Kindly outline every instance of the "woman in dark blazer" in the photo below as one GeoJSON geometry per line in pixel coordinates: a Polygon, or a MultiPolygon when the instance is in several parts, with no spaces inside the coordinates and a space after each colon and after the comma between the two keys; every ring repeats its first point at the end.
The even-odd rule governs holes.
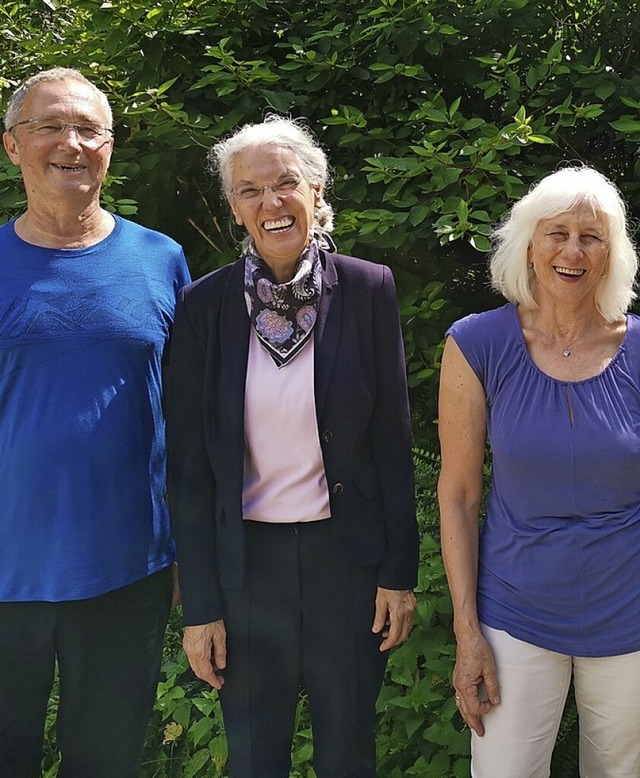
{"type": "Polygon", "coordinates": [[[285,778],[289,775],[291,742],[300,682],[308,693],[314,737],[314,765],[318,778],[375,778],[375,704],[382,682],[388,649],[406,639],[412,626],[418,547],[413,497],[410,425],[401,334],[392,274],[386,267],[337,254],[329,239],[333,215],[323,196],[328,177],[327,157],[306,128],[291,120],[272,116],[262,123],[245,126],[212,149],[210,156],[236,220],[248,233],[239,260],[182,289],[173,333],[168,396],[172,497],[185,626],[184,646],[195,674],[219,690],[229,745],[229,770],[232,778],[285,778]]]}

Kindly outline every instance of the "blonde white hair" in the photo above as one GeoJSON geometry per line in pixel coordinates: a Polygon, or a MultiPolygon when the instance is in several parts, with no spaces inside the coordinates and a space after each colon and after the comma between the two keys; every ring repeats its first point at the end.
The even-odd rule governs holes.
{"type": "Polygon", "coordinates": [[[491,286],[509,301],[530,309],[537,308],[533,296],[536,276],[528,265],[527,252],[539,220],[551,218],[586,203],[597,213],[605,214],[608,226],[608,270],[596,289],[596,307],[606,321],[617,321],[626,313],[635,297],[634,285],[638,264],[636,252],[629,234],[626,206],[618,190],[611,181],[589,166],[565,168],[547,176],[531,188],[529,192],[513,206],[505,219],[493,233],[494,249],[490,260],[491,286]]]}

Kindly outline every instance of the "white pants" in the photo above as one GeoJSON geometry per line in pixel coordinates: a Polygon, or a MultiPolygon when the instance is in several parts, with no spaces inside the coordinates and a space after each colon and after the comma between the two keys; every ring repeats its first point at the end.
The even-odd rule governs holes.
{"type": "Polygon", "coordinates": [[[482,719],[486,734],[481,738],[472,733],[472,778],[549,778],[552,753],[572,675],[580,723],[580,778],[640,778],[640,652],[603,658],[572,657],[540,648],[514,638],[505,632],[483,626],[483,632],[494,654],[500,688],[501,704],[482,719]]]}

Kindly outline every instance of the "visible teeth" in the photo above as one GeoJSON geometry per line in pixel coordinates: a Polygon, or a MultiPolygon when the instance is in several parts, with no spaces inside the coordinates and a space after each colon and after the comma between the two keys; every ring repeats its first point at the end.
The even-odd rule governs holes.
{"type": "Polygon", "coordinates": [[[560,267],[556,267],[556,272],[567,275],[578,276],[582,275],[586,271],[583,269],[572,268],[560,267]]]}
{"type": "Polygon", "coordinates": [[[56,164],[56,167],[62,170],[72,170],[74,171],[81,170],[84,168],[81,166],[73,166],[58,164],[56,164]]]}
{"type": "Polygon", "coordinates": [[[292,217],[288,217],[277,220],[263,222],[263,228],[266,230],[271,231],[283,229],[290,227],[294,221],[292,217]]]}

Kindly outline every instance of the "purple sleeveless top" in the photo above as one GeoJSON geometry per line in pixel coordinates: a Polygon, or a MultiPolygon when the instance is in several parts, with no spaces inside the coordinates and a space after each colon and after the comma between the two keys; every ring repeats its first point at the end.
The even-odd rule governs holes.
{"type": "Polygon", "coordinates": [[[483,385],[487,400],[488,436],[492,452],[493,473],[486,518],[481,530],[478,599],[480,621],[537,646],[574,656],[611,656],[640,650],[640,318],[628,314],[627,331],[612,362],[597,376],[574,382],[556,380],[543,373],[530,359],[515,306],[508,305],[461,319],[448,330],[483,385]]]}

